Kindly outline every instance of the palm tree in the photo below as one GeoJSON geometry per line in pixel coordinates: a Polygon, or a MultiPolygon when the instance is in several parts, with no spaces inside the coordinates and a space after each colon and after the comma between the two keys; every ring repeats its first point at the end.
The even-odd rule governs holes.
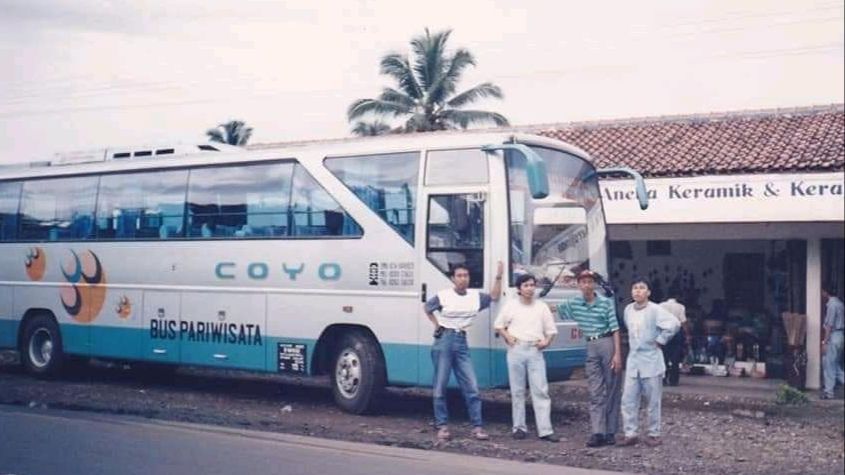
{"type": "MultiPolygon", "coordinates": [[[[458,49],[452,54],[447,54],[445,46],[452,30],[448,30],[432,34],[426,28],[425,35],[413,38],[410,43],[413,51],[413,65],[409,58],[397,53],[388,54],[381,59],[380,72],[391,77],[398,83],[398,89],[386,87],[376,99],[358,99],[349,106],[347,113],[350,123],[367,115],[404,119],[404,124],[395,130],[402,132],[416,132],[455,129],[465,129],[472,124],[491,123],[500,126],[510,125],[505,117],[495,112],[467,109],[463,108],[481,98],[492,97],[500,99],[504,96],[499,87],[487,81],[463,92],[456,94],[457,84],[464,70],[476,64],[470,52],[464,49],[458,49]]],[[[352,132],[362,135],[357,124],[352,132]]]]}
{"type": "Polygon", "coordinates": [[[210,141],[223,143],[238,146],[245,146],[250,138],[252,131],[252,127],[247,127],[243,121],[235,120],[220,124],[214,128],[206,131],[206,135],[208,136],[210,141]]]}

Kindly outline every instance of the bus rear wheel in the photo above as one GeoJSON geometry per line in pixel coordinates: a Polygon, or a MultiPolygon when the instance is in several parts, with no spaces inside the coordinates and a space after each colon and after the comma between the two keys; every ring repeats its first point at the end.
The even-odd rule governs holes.
{"type": "Polygon", "coordinates": [[[21,361],[27,372],[37,376],[53,376],[61,369],[64,358],[61,335],[58,326],[54,320],[46,315],[38,315],[26,321],[23,331],[20,351],[21,361]]]}
{"type": "Polygon", "coordinates": [[[385,383],[385,368],[383,359],[376,343],[373,338],[362,332],[347,332],[340,338],[334,355],[331,374],[333,395],[336,402],[341,409],[349,413],[360,414],[373,412],[384,389],[385,383]]]}

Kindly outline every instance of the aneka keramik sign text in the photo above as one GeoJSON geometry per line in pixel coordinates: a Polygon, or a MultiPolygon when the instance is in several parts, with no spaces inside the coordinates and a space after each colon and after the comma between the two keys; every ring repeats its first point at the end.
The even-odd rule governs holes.
{"type": "Polygon", "coordinates": [[[845,174],[840,173],[822,173],[712,176],[646,179],[646,183],[650,200],[649,210],[641,211],[637,204],[632,182],[621,180],[605,180],[601,182],[601,192],[608,224],[668,223],[837,221],[845,221],[845,211],[843,207],[843,189],[845,185],[845,174]]]}

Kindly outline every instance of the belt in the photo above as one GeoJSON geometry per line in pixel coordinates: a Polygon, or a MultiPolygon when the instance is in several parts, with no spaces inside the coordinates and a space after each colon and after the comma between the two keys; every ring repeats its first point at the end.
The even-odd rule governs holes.
{"type": "Polygon", "coordinates": [[[444,328],[444,332],[453,332],[459,335],[466,335],[466,330],[455,329],[451,328],[443,327],[444,328]]]}
{"type": "Polygon", "coordinates": [[[595,341],[603,338],[611,336],[614,332],[609,331],[595,336],[590,337],[586,337],[586,341],[589,342],[595,341]]]}

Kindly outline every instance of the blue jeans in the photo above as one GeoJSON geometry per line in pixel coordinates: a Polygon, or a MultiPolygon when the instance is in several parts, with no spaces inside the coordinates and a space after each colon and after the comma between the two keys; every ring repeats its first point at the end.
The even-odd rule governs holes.
{"type": "Polygon", "coordinates": [[[551,423],[551,400],[548,393],[548,385],[545,360],[541,351],[531,343],[518,342],[507,350],[507,360],[512,406],[513,429],[527,432],[525,417],[525,398],[526,378],[529,386],[538,434],[541,438],[554,432],[551,423]]]}
{"type": "Polygon", "coordinates": [[[652,377],[625,376],[621,408],[624,433],[626,437],[633,437],[637,435],[639,422],[639,413],[641,396],[645,396],[648,416],[648,436],[660,437],[662,386],[663,374],[652,377]]]}
{"type": "Polygon", "coordinates": [[[448,423],[447,388],[450,376],[453,370],[464,398],[471,423],[475,427],[482,427],[481,401],[476,378],[470,357],[465,334],[450,330],[446,330],[441,337],[435,339],[431,351],[432,362],[434,366],[433,399],[435,422],[436,427],[444,426],[448,423]]]}
{"type": "Polygon", "coordinates": [[[823,375],[824,385],[823,390],[826,395],[833,396],[835,384],[838,379],[841,382],[845,383],[845,374],[843,374],[843,368],[840,364],[843,352],[843,331],[832,332],[823,357],[823,375]]]}

